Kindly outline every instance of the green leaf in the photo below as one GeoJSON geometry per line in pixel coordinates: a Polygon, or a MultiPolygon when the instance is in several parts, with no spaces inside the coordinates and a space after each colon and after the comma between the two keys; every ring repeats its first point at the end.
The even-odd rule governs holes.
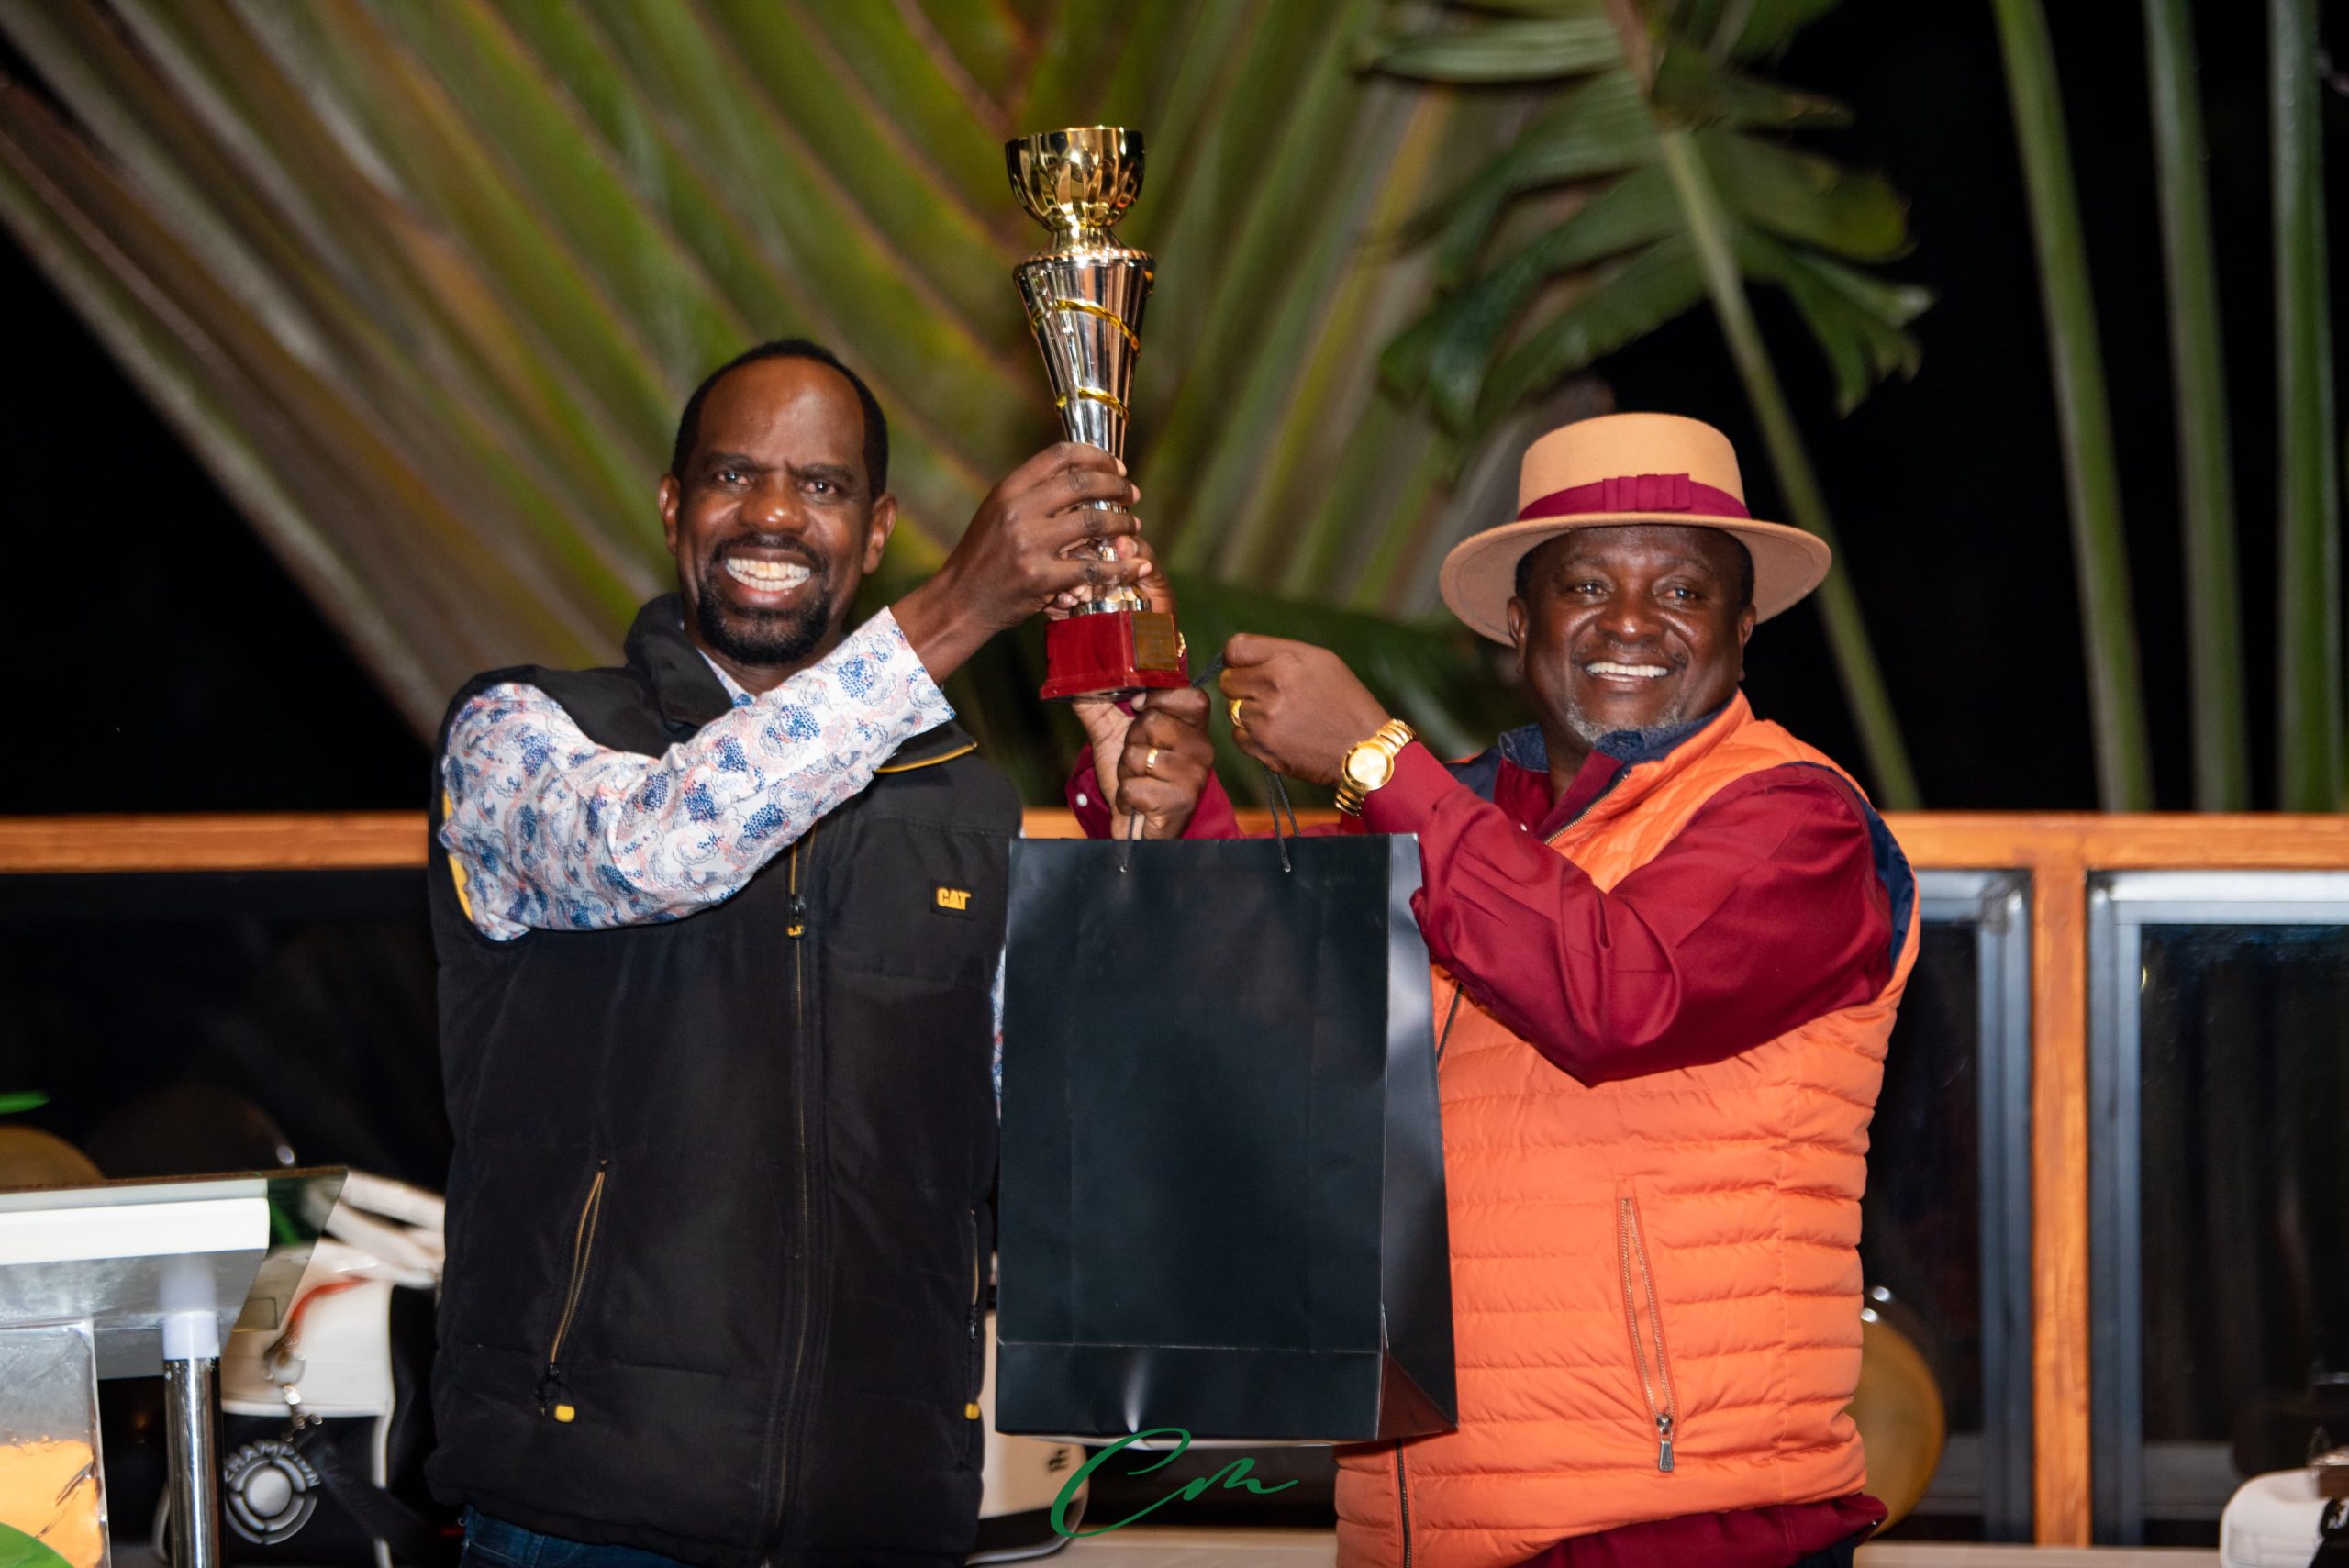
{"type": "Polygon", "coordinates": [[[1659,61],[1652,95],[1657,114],[1687,128],[1721,120],[1734,127],[1784,130],[1841,127],[1850,123],[1849,108],[1834,100],[1793,89],[1752,75],[1720,61],[1711,52],[1684,39],[1668,46],[1659,61]]]}
{"type": "Polygon", "coordinates": [[[0,1523],[0,1568],[69,1568],[66,1559],[39,1540],[10,1525],[0,1523]]]}
{"type": "Polygon", "coordinates": [[[1398,343],[1397,373],[1424,364],[1422,384],[1404,384],[1415,391],[1422,384],[1441,417],[1455,429],[1475,422],[1480,392],[1494,350],[1539,288],[1553,279],[1653,242],[1676,231],[1680,218],[1667,181],[1654,169],[1636,171],[1607,186],[1566,220],[1542,234],[1430,314],[1426,336],[1398,343]]]}
{"type": "Polygon", "coordinates": [[[1498,362],[1487,382],[1477,412],[1479,422],[1487,426],[1518,402],[1684,313],[1704,297],[1704,283],[1688,241],[1676,236],[1661,241],[1605,273],[1586,295],[1540,327],[1498,362]]]}
{"type": "Polygon", "coordinates": [[[2252,808],[2251,755],[2229,414],[2204,132],[2188,0],[2145,0],[2146,35],[2175,395],[2179,499],[2183,526],[2196,807],[2207,811],[2243,811],[2252,808]]]}
{"type": "Polygon", "coordinates": [[[1450,202],[1451,215],[1442,220],[1437,253],[1437,278],[1441,287],[1456,288],[1467,273],[1504,207],[1520,194],[1566,181],[1620,172],[1655,159],[1654,131],[1630,72],[1615,68],[1565,91],[1556,106],[1529,128],[1507,151],[1486,165],[1450,202]]]}
{"type": "Polygon", "coordinates": [[[1909,248],[1906,204],[1881,175],[1852,173],[1830,161],[1761,137],[1718,129],[1698,133],[1697,139],[1714,183],[1737,217],[1765,230],[1853,260],[1882,261],[1905,254],[1909,248]]]}
{"type": "Polygon", "coordinates": [[[2349,776],[2344,734],[2342,509],[2324,193],[2322,81],[2317,71],[2319,28],[2315,0],[2270,0],[2268,11],[2275,288],[2277,310],[2276,370],[2279,457],[2277,546],[2278,567],[2278,805],[2286,810],[2325,811],[2339,808],[2349,776]]]}
{"type": "Polygon", "coordinates": [[[44,1093],[37,1091],[0,1093],[0,1115],[15,1114],[38,1108],[49,1103],[49,1096],[44,1093]]]}
{"type": "Polygon", "coordinates": [[[1364,68],[1422,80],[1467,83],[1518,83],[1602,70],[1620,62],[1620,44],[1600,5],[1591,4],[1553,18],[1497,21],[1455,32],[1375,36],[1364,40],[1356,51],[1357,61],[1364,68]]]}
{"type": "MultiPolygon", "coordinates": [[[[1798,31],[1837,7],[1842,0],[1742,0],[1743,19],[1728,42],[1725,52],[1737,61],[1750,61],[1775,56],[1783,50],[1798,31]]],[[[1732,20],[1740,0],[1731,0],[1732,9],[1724,11],[1724,20],[1732,20]]]]}
{"type": "Polygon", "coordinates": [[[2118,462],[2077,199],[2046,16],[2038,0],[1993,0],[2031,215],[2060,434],[2065,453],[2068,499],[2099,796],[2108,811],[2149,811],[2154,801],[2118,462]]]}
{"type": "Polygon", "coordinates": [[[1888,284],[1811,253],[1790,249],[1749,229],[1736,238],[1738,255],[1748,274],[1776,282],[1786,290],[1830,361],[1837,383],[1839,413],[1849,414],[1880,381],[1895,373],[1912,377],[1920,362],[1920,350],[1913,338],[1900,328],[1932,302],[1927,290],[1888,284]]]}

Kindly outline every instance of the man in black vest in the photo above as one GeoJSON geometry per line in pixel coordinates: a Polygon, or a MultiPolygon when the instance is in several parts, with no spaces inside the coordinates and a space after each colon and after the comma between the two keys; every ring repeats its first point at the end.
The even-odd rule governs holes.
{"type": "Polygon", "coordinates": [[[500,670],[473,680],[451,704],[438,757],[431,885],[447,1102],[455,1134],[435,1399],[440,1445],[428,1470],[437,1492],[468,1509],[468,1556],[502,1568],[959,1562],[974,1539],[979,1491],[982,1294],[991,1238],[993,1003],[1017,797],[954,724],[939,684],[990,636],[1094,585],[1141,581],[1150,568],[1123,511],[1139,495],[1106,451],[1063,443],[1022,464],[989,495],[935,577],[852,631],[849,606],[893,530],[885,426],[869,390],[825,350],[796,340],[760,346],[713,374],[688,402],[658,501],[680,588],[641,609],[618,670],[500,670]]]}

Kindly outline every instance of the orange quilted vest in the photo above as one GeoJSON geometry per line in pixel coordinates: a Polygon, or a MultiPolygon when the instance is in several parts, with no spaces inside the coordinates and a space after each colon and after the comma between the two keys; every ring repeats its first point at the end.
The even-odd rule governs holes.
{"type": "MultiPolygon", "coordinates": [[[[1642,1520],[1838,1498],[1865,1485],[1859,1434],[1844,1411],[1857,1384],[1861,1350],[1859,1237],[1867,1136],[1889,1030],[1918,944],[1913,913],[1883,992],[1718,1063],[1586,1087],[1464,996],[1440,1063],[1461,1427],[1446,1436],[1341,1452],[1337,1500],[1342,1567],[1504,1568],[1564,1540],[1642,1520]]],[[[1658,854],[1707,800],[1740,776],[1794,762],[1835,766],[1774,724],[1755,720],[1741,694],[1713,722],[1658,760],[1636,764],[1553,843],[1607,890],[1658,854]]],[[[1445,1018],[1455,987],[1437,971],[1434,1016],[1445,1018]]]]}

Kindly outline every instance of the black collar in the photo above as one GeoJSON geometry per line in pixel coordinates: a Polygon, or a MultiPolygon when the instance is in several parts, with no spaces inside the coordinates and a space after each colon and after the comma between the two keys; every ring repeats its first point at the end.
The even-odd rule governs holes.
{"type": "Polygon", "coordinates": [[[672,593],[651,600],[639,613],[625,640],[626,662],[647,675],[664,720],[673,726],[696,729],[730,710],[731,697],[708,661],[684,633],[682,595],[672,593]]]}

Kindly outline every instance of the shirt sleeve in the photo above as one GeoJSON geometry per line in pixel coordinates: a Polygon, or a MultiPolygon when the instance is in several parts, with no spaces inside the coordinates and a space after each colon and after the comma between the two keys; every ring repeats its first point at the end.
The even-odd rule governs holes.
{"type": "Polygon", "coordinates": [[[860,793],[902,742],[952,717],[952,709],[887,611],[882,610],[822,661],[707,724],[691,739],[656,758],[596,745],[549,695],[525,684],[495,685],[472,699],[452,721],[443,761],[444,817],[439,839],[457,867],[468,913],[484,935],[507,941],[531,929],[596,929],[674,919],[726,899],[824,815],[860,793]]]}
{"type": "Polygon", "coordinates": [[[1797,765],[1769,769],[1732,783],[1698,811],[1659,855],[1604,893],[1572,862],[1452,778],[1422,746],[1406,748],[1393,781],[1369,797],[1364,817],[1374,831],[1419,834],[1424,884],[1412,903],[1433,958],[1457,978],[1471,997],[1579,1081],[1595,1083],[1723,1061],[1822,1014],[1873,996],[1890,977],[1890,895],[1876,867],[1870,831],[1851,792],[1827,771],[1797,765]]]}

